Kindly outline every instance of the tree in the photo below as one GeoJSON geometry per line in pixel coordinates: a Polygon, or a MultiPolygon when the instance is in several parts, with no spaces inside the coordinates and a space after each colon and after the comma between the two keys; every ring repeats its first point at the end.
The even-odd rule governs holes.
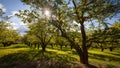
{"type": "Polygon", "coordinates": [[[1,5],[0,10],[0,17],[3,17],[1,16],[5,13],[6,9],[2,6],[4,5],[1,5]]]}
{"type": "Polygon", "coordinates": [[[0,21],[0,33],[1,31],[0,36],[0,43],[2,43],[3,39],[2,41],[4,33],[3,32],[7,30],[8,24],[3,21],[0,21]]]}
{"type": "Polygon", "coordinates": [[[30,30],[29,29],[28,34],[32,34],[36,36],[39,40],[39,42],[41,45],[43,52],[44,52],[46,47],[50,42],[53,36],[54,30],[55,30],[52,26],[48,24],[47,20],[43,19],[39,19],[39,20],[34,22],[34,23],[29,26],[30,30]]]}
{"type": "Polygon", "coordinates": [[[100,47],[102,52],[103,51],[105,51],[103,50],[109,48],[111,52],[112,51],[113,51],[114,48],[119,47],[119,40],[120,34],[119,33],[120,31],[119,26],[120,26],[119,22],[120,21],[116,22],[109,27],[103,29],[102,27],[102,29],[94,30],[94,32],[92,34],[91,39],[93,40],[90,40],[94,43],[97,43],[99,45],[96,47],[100,47]]]}
{"type": "Polygon", "coordinates": [[[110,51],[113,51],[114,48],[119,48],[120,38],[120,22],[119,24],[120,21],[118,21],[113,24],[111,26],[108,30],[107,33],[109,38],[107,39],[110,41],[112,42],[110,42],[111,46],[109,46],[110,51]]]}
{"type": "Polygon", "coordinates": [[[6,10],[1,4],[0,11],[0,33],[1,31],[0,36],[0,43],[1,43],[5,46],[3,47],[8,46],[14,43],[18,43],[19,37],[20,37],[18,32],[15,30],[13,30],[11,25],[10,24],[9,22],[8,24],[8,19],[10,18],[6,16],[5,18],[3,15],[4,14],[6,10]]]}
{"type": "Polygon", "coordinates": [[[13,30],[7,30],[3,32],[2,31],[2,35],[3,39],[2,37],[2,44],[5,46],[3,47],[8,46],[12,44],[17,43],[17,42],[19,35],[17,31],[13,30]]]}
{"type": "Polygon", "coordinates": [[[68,47],[66,46],[70,45],[68,41],[64,38],[60,36],[57,36],[55,40],[56,46],[57,44],[58,46],[59,44],[61,51],[63,46],[68,47]]]}
{"type": "Polygon", "coordinates": [[[8,46],[14,43],[18,43],[19,37],[19,33],[15,30],[11,29],[12,26],[8,23],[7,23],[4,21],[0,21],[0,33],[1,31],[0,36],[0,43],[1,43],[5,46],[3,47],[8,46]]]}
{"type": "Polygon", "coordinates": [[[119,0],[116,0],[116,2],[111,2],[114,0],[78,0],[80,1],[76,0],[47,0],[23,0],[21,1],[37,9],[41,9],[42,11],[46,11],[44,10],[49,9],[51,12],[51,19],[49,20],[53,26],[54,25],[60,32],[62,37],[66,38],[71,44],[78,54],[80,58],[80,62],[87,65],[89,64],[88,61],[88,54],[87,41],[85,29],[84,23],[87,21],[96,20],[100,23],[103,23],[104,25],[104,20],[109,17],[111,17],[118,12],[119,8],[119,0]],[[69,28],[69,24],[73,23],[73,21],[75,21],[79,24],[81,25],[77,27],[81,28],[79,29],[80,33],[78,34],[80,34],[82,39],[82,43],[81,46],[75,42],[68,36],[70,34],[67,34],[67,29],[72,30],[69,28]]]}
{"type": "MultiPolygon", "coordinates": [[[[39,39],[36,37],[36,35],[33,34],[27,34],[24,36],[24,42],[25,42],[25,44],[27,44],[28,46],[36,48],[38,43],[38,44],[38,47],[39,47],[39,44],[38,44],[39,43],[39,39]],[[25,39],[27,39],[25,40],[25,39]]],[[[38,49],[39,49],[39,48],[38,49]]]]}

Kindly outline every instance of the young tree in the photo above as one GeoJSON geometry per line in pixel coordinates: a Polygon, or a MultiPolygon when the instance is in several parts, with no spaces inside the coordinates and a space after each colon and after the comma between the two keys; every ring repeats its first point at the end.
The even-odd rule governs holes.
{"type": "Polygon", "coordinates": [[[119,48],[120,38],[120,21],[118,21],[113,24],[111,26],[107,31],[108,39],[109,42],[110,40],[110,46],[109,47],[110,51],[113,51],[114,48],[119,48]]]}
{"type": "Polygon", "coordinates": [[[105,51],[103,50],[109,48],[111,52],[114,48],[115,48],[119,46],[118,43],[119,45],[119,40],[120,36],[119,32],[120,32],[119,26],[120,26],[119,22],[120,21],[116,22],[109,27],[107,28],[103,28],[105,29],[101,28],[103,29],[94,30],[94,34],[93,32],[91,38],[93,40],[90,40],[94,43],[97,43],[98,45],[98,47],[100,47],[102,52],[103,51],[105,51]]]}
{"type": "Polygon", "coordinates": [[[48,24],[47,20],[43,19],[39,19],[39,20],[35,22],[29,26],[30,30],[28,32],[29,34],[33,34],[34,35],[39,39],[39,43],[40,43],[43,51],[47,51],[45,49],[46,47],[50,42],[53,36],[54,30],[55,30],[52,26],[48,24]]]}

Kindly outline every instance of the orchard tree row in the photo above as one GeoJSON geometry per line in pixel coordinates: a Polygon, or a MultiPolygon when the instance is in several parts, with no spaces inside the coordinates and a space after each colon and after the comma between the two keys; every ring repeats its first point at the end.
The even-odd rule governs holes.
{"type": "Polygon", "coordinates": [[[0,6],[0,46],[2,44],[4,47],[9,46],[12,44],[22,43],[21,42],[21,36],[20,36],[18,31],[14,29],[13,28],[13,27],[9,21],[9,17],[7,16],[3,16],[5,12],[4,13],[4,8],[3,7],[1,8],[0,6]]]}
{"type": "Polygon", "coordinates": [[[120,21],[118,21],[116,22],[109,27],[107,27],[103,29],[92,30],[88,31],[88,35],[90,39],[88,40],[90,41],[93,48],[100,48],[102,52],[103,51],[105,50],[103,49],[110,49],[108,50],[112,51],[117,48],[120,48],[120,21]]]}
{"type": "Polygon", "coordinates": [[[18,31],[14,30],[10,27],[13,27],[9,25],[11,24],[4,22],[6,21],[0,21],[0,45],[1,43],[4,47],[9,46],[12,44],[19,43],[20,43],[20,37],[18,31]]]}
{"type": "MultiPolygon", "coordinates": [[[[51,46],[53,49],[55,45],[56,46],[60,47],[61,51],[64,45],[64,47],[68,47],[66,46],[70,47],[72,50],[73,48],[73,47],[70,42],[63,37],[58,33],[60,32],[54,29],[56,28],[52,29],[50,29],[54,27],[52,26],[51,28],[47,29],[46,28],[50,27],[47,25],[46,27],[45,23],[43,26],[42,23],[33,23],[29,25],[29,31],[26,32],[28,33],[24,35],[22,39],[22,42],[31,47],[39,49],[41,46],[42,48],[42,49],[44,52],[47,46],[51,46]],[[56,31],[53,31],[54,30],[56,31]]],[[[120,21],[116,22],[109,27],[102,29],[94,29],[96,30],[91,29],[87,30],[86,28],[87,34],[86,32],[87,39],[88,49],[90,48],[94,48],[101,49],[101,51],[104,51],[104,49],[110,49],[108,50],[113,51],[115,49],[120,48],[120,44],[119,46],[120,42],[120,21]]],[[[79,32],[68,32],[73,41],[77,43],[81,46],[81,35],[80,37],[79,32]]]]}

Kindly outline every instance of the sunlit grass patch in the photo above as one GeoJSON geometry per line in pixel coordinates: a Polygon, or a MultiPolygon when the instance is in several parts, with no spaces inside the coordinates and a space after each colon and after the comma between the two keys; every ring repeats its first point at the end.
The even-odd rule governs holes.
{"type": "Polygon", "coordinates": [[[23,44],[14,44],[10,46],[7,47],[10,48],[29,48],[27,45],[23,44]]]}
{"type": "Polygon", "coordinates": [[[55,53],[60,54],[69,54],[66,52],[58,50],[50,49],[47,48],[47,51],[57,52],[55,53]]]}
{"type": "Polygon", "coordinates": [[[0,57],[2,57],[2,56],[14,53],[18,53],[24,51],[28,51],[30,49],[28,48],[21,48],[17,49],[4,49],[0,50],[0,55],[1,53],[0,57]]]}
{"type": "Polygon", "coordinates": [[[68,50],[65,51],[53,49],[48,49],[47,47],[47,51],[55,52],[55,53],[59,55],[60,54],[66,55],[75,59],[78,60],[80,59],[78,55],[77,54],[73,54],[72,51],[66,51],[68,50]]]}

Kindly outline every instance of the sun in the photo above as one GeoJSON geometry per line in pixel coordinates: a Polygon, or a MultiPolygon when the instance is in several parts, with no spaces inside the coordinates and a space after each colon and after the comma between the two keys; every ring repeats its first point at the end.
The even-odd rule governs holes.
{"type": "Polygon", "coordinates": [[[49,10],[45,10],[45,15],[48,17],[50,17],[50,11],[49,10]]]}

